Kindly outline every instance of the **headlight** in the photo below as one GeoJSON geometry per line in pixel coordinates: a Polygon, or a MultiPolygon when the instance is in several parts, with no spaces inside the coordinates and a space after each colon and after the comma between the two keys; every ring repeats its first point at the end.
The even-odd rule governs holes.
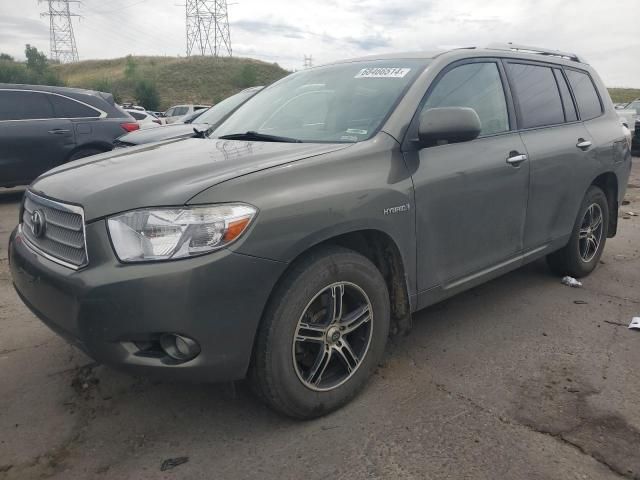
{"type": "Polygon", "coordinates": [[[243,204],[224,204],[211,206],[199,206],[179,208],[154,208],[137,210],[114,216],[108,219],[108,228],[116,254],[122,262],[135,262],[177,259],[204,254],[226,246],[241,236],[251,222],[257,212],[255,207],[243,204]]]}

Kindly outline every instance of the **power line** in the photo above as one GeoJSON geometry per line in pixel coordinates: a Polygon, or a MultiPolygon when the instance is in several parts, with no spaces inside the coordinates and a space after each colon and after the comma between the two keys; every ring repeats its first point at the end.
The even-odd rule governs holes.
{"type": "Polygon", "coordinates": [[[304,55],[304,59],[303,68],[312,68],[313,66],[313,59],[312,55],[306,56],[308,55],[304,55]]]}
{"type": "Polygon", "coordinates": [[[48,5],[48,10],[40,15],[49,17],[50,25],[50,58],[61,63],[77,62],[79,59],[71,17],[79,17],[79,15],[71,12],[70,3],[80,3],[79,0],[39,0],[39,2],[47,1],[48,5]]]}
{"type": "Polygon", "coordinates": [[[211,55],[216,57],[226,54],[232,57],[232,51],[228,18],[227,0],[186,0],[185,6],[186,18],[186,56],[197,55],[211,55]]]}

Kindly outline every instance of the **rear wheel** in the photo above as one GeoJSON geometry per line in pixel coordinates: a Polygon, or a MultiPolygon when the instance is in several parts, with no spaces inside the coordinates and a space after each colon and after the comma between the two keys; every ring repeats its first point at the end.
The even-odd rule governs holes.
{"type": "Polygon", "coordinates": [[[252,382],[259,395],[274,409],[289,416],[306,419],[323,415],[345,404],[358,393],[372,373],[384,352],[389,329],[390,312],[388,291],[382,275],[368,259],[350,250],[338,247],[331,247],[311,254],[292,269],[277,289],[260,327],[251,372],[252,382]]]}
{"type": "Polygon", "coordinates": [[[605,194],[598,186],[591,186],[587,192],[581,206],[572,234],[568,243],[564,248],[549,255],[547,261],[552,271],[560,275],[569,275],[578,278],[588,275],[596,268],[602,254],[606,241],[609,222],[609,205],[605,194]]]}

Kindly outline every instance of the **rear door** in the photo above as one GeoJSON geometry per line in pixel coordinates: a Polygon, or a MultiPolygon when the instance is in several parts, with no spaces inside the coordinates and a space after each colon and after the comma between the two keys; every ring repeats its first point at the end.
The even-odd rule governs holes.
{"type": "MultiPolygon", "coordinates": [[[[501,64],[498,60],[482,58],[458,62],[446,68],[433,83],[418,111],[430,108],[456,106],[473,108],[481,119],[482,129],[480,137],[469,142],[438,145],[425,148],[414,147],[405,148],[405,157],[413,175],[415,194],[418,282],[420,291],[439,285],[446,289],[469,283],[479,272],[496,270],[503,262],[515,261],[521,250],[529,183],[529,165],[527,161],[508,162],[510,158],[523,157],[524,145],[514,126],[513,112],[501,64]]],[[[416,128],[414,120],[410,129],[416,128]]],[[[406,138],[412,138],[411,130],[406,138]]]]}
{"type": "Polygon", "coordinates": [[[531,250],[546,247],[556,241],[561,243],[570,235],[584,192],[584,185],[591,173],[588,164],[591,138],[583,123],[579,121],[577,111],[562,68],[556,65],[516,60],[509,60],[505,64],[514,97],[522,139],[527,151],[531,172],[530,194],[524,238],[524,250],[531,250]]]}
{"type": "Polygon", "coordinates": [[[4,89],[0,91],[0,185],[14,185],[27,184],[47,170],[63,161],[75,144],[73,130],[70,120],[56,117],[48,94],[42,92],[4,89]]]}

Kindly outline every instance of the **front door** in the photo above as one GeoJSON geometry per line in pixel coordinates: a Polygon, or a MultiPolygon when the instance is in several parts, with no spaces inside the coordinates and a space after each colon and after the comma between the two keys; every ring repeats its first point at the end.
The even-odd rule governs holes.
{"type": "Polygon", "coordinates": [[[475,110],[483,124],[480,137],[473,141],[410,149],[404,153],[409,167],[414,171],[418,288],[422,291],[438,286],[445,287],[464,282],[475,274],[515,259],[522,250],[523,236],[529,185],[529,165],[520,135],[511,128],[512,107],[508,104],[502,66],[496,61],[483,59],[464,62],[448,67],[438,78],[428,93],[422,109],[452,106],[469,107],[475,110]]]}

